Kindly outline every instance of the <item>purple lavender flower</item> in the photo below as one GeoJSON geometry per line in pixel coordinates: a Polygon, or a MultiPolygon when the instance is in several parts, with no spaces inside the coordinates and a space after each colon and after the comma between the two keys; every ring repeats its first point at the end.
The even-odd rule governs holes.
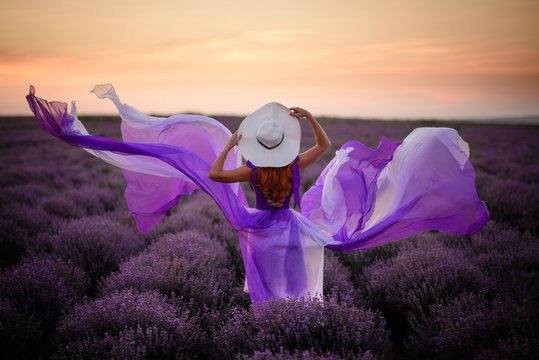
{"type": "Polygon", "coordinates": [[[86,215],[86,211],[82,208],[76,205],[72,199],[58,195],[59,196],[51,196],[46,198],[42,201],[41,206],[45,212],[63,218],[80,218],[86,215]]]}
{"type": "Polygon", "coordinates": [[[539,231],[539,222],[538,218],[539,212],[539,193],[535,184],[529,184],[515,179],[498,177],[493,175],[479,174],[477,178],[478,194],[486,203],[491,214],[491,218],[498,221],[503,221],[521,228],[528,227],[535,232],[539,231]]]}
{"type": "Polygon", "coordinates": [[[178,207],[172,210],[170,215],[165,217],[147,236],[151,239],[156,239],[160,234],[171,233],[177,233],[186,230],[193,230],[198,232],[209,238],[213,239],[211,244],[218,243],[223,247],[227,254],[227,258],[231,265],[230,270],[235,272],[234,276],[239,281],[244,281],[245,274],[238,234],[228,223],[219,209],[211,199],[206,195],[196,191],[185,203],[181,203],[178,207]]]}
{"type": "Polygon", "coordinates": [[[366,280],[363,273],[364,269],[376,261],[383,261],[397,256],[403,243],[411,240],[406,240],[397,242],[385,244],[385,245],[367,249],[362,251],[340,252],[334,252],[333,255],[339,258],[339,260],[343,265],[350,270],[350,278],[357,289],[364,289],[366,286],[366,280]]]}
{"type": "Polygon", "coordinates": [[[93,294],[97,289],[98,281],[103,277],[118,269],[120,261],[141,250],[145,245],[141,235],[134,230],[111,220],[103,216],[98,217],[88,217],[71,221],[60,228],[57,234],[46,237],[40,237],[42,243],[40,248],[49,247],[52,253],[66,260],[71,261],[81,267],[86,273],[90,280],[89,294],[93,294]]]}
{"type": "Polygon", "coordinates": [[[214,240],[195,231],[189,230],[176,234],[166,234],[158,239],[139,255],[128,260],[120,265],[120,271],[106,279],[102,290],[102,294],[109,294],[124,289],[135,288],[141,291],[156,290],[168,295],[175,294],[188,302],[192,299],[197,307],[222,308],[237,298],[241,299],[246,297],[241,288],[243,284],[237,282],[234,278],[235,271],[231,271],[224,249],[214,240]]]}
{"type": "Polygon", "coordinates": [[[539,345],[536,331],[530,318],[525,315],[513,301],[497,297],[490,301],[485,296],[484,291],[477,294],[465,292],[460,294],[446,305],[442,304],[434,304],[427,313],[418,316],[411,314],[412,334],[407,343],[407,352],[410,358],[439,358],[462,359],[467,358],[486,359],[526,358],[531,354],[531,350],[539,345]]]}
{"type": "Polygon", "coordinates": [[[407,241],[402,248],[400,254],[388,260],[378,260],[365,269],[364,274],[368,282],[367,287],[368,297],[376,308],[390,308],[402,313],[410,311],[419,313],[428,310],[429,306],[433,304],[445,303],[465,290],[477,291],[490,284],[477,267],[468,261],[461,252],[453,249],[447,248],[432,240],[429,234],[424,234],[423,239],[416,244],[407,241]]]}
{"type": "Polygon", "coordinates": [[[434,240],[433,234],[426,233],[418,237],[419,241],[404,241],[400,254],[387,260],[379,260],[364,269],[366,298],[373,308],[380,310],[392,330],[393,340],[398,344],[408,335],[409,327],[406,319],[409,314],[423,314],[434,304],[445,304],[464,291],[478,291],[485,287],[493,286],[492,282],[482,274],[479,268],[468,261],[461,251],[444,247],[434,240]]]}
{"type": "Polygon", "coordinates": [[[132,289],[128,289],[121,292],[117,292],[79,306],[59,324],[57,337],[58,349],[57,359],[86,358],[121,358],[188,359],[203,357],[206,351],[207,336],[201,330],[195,318],[191,317],[188,311],[178,308],[167,302],[167,297],[154,291],[142,292],[132,289]]]}
{"type": "Polygon", "coordinates": [[[507,225],[490,221],[484,229],[471,237],[471,241],[463,246],[471,261],[479,267],[483,273],[491,279],[496,285],[496,293],[507,295],[517,301],[528,303],[531,311],[534,306],[539,306],[538,296],[539,286],[537,281],[539,250],[539,238],[527,232],[521,233],[516,229],[507,225]]]}
{"type": "Polygon", "coordinates": [[[13,223],[27,231],[31,236],[41,232],[46,231],[55,230],[60,222],[57,216],[47,213],[43,209],[26,205],[21,203],[15,203],[0,207],[0,217],[6,219],[11,219],[13,223]]]}
{"type": "Polygon", "coordinates": [[[105,211],[114,209],[115,205],[118,201],[118,197],[110,191],[96,187],[91,186],[79,187],[81,188],[67,190],[62,193],[62,196],[71,200],[81,208],[83,209],[86,215],[102,215],[105,211]]]}
{"type": "Polygon", "coordinates": [[[38,199],[44,196],[49,193],[47,186],[42,184],[25,184],[21,185],[16,185],[5,188],[0,191],[0,197],[2,200],[3,205],[17,203],[22,203],[30,206],[35,205],[38,199]]]}
{"type": "Polygon", "coordinates": [[[358,289],[356,289],[350,279],[351,278],[351,274],[350,270],[341,264],[337,256],[326,256],[324,260],[324,288],[323,292],[326,298],[330,301],[353,305],[354,304],[360,307],[364,307],[365,303],[358,289]]]}
{"type": "Polygon", "coordinates": [[[347,353],[343,356],[337,354],[327,353],[320,355],[314,349],[301,351],[299,350],[292,352],[282,349],[279,352],[275,353],[269,350],[261,351],[256,351],[251,355],[239,355],[238,358],[242,360],[292,360],[296,359],[307,360],[340,360],[344,358],[346,359],[367,360],[373,360],[380,359],[380,357],[374,356],[372,352],[368,351],[361,355],[355,354],[352,352],[347,353]]]}
{"type": "Polygon", "coordinates": [[[35,358],[44,352],[49,351],[50,337],[53,333],[57,322],[75,305],[82,301],[86,283],[86,278],[83,271],[71,263],[48,256],[46,257],[26,258],[19,265],[4,271],[0,275],[0,346],[6,358],[35,358]]]}
{"type": "Polygon", "coordinates": [[[268,350],[276,354],[283,349],[291,352],[309,350],[318,355],[328,353],[344,356],[351,353],[357,356],[364,355],[369,351],[376,355],[389,355],[392,351],[389,334],[384,328],[386,323],[382,317],[368,310],[331,302],[290,298],[286,299],[271,299],[249,310],[239,309],[234,309],[229,320],[215,336],[215,341],[222,352],[222,357],[232,357],[238,354],[252,354],[256,351],[268,350]]]}

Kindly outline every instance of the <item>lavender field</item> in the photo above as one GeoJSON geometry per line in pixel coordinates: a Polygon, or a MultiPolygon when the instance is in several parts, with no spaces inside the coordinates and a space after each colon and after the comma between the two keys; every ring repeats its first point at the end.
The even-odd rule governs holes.
{"type": "MultiPolygon", "coordinates": [[[[244,272],[238,237],[208,196],[198,192],[182,198],[159,225],[147,234],[138,233],[123,196],[125,184],[121,171],[41,131],[33,118],[4,118],[0,120],[0,153],[2,168],[0,175],[0,348],[4,359],[327,359],[532,359],[539,353],[539,127],[435,122],[402,122],[321,120],[334,146],[322,160],[302,172],[302,192],[309,188],[340,145],[352,138],[374,148],[382,135],[398,141],[418,126],[448,126],[456,128],[469,144],[479,197],[487,203],[491,217],[485,229],[470,237],[437,232],[426,232],[392,244],[357,252],[326,251],[324,281],[325,302],[278,298],[252,310],[248,294],[243,292],[244,272]]],[[[110,117],[81,119],[92,134],[120,138],[119,119],[110,117]]],[[[302,140],[304,148],[314,143],[311,132],[305,130],[302,140]]],[[[229,128],[237,129],[239,119],[220,117],[229,128]]],[[[250,202],[254,198],[246,188],[250,202]]]]}

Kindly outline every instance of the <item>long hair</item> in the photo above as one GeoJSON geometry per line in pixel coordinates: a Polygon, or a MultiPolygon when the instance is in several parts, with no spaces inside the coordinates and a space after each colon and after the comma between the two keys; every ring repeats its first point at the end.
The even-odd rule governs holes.
{"type": "Polygon", "coordinates": [[[285,166],[277,168],[271,167],[261,167],[256,169],[256,186],[270,205],[277,206],[281,206],[284,200],[292,191],[292,181],[293,179],[291,169],[293,162],[285,166]]]}

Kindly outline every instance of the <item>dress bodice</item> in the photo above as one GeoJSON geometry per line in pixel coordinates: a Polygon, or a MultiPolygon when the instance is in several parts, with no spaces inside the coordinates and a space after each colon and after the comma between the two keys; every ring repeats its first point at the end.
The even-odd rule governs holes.
{"type": "Polygon", "coordinates": [[[249,161],[247,161],[247,166],[251,168],[251,180],[250,184],[255,194],[256,198],[256,208],[262,210],[267,210],[288,209],[290,205],[290,200],[294,194],[294,206],[298,205],[300,204],[299,195],[299,184],[300,186],[299,168],[297,163],[299,159],[298,155],[294,160],[294,161],[291,167],[292,177],[292,191],[285,198],[281,206],[277,206],[271,205],[268,201],[263,195],[256,185],[256,170],[258,167],[254,165],[249,161]]]}

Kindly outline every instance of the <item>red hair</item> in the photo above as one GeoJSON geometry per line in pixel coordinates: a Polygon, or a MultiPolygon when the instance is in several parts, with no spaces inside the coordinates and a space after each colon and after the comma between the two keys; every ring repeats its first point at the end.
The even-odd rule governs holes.
{"type": "Polygon", "coordinates": [[[256,186],[261,192],[264,197],[268,202],[269,205],[276,206],[282,206],[285,198],[292,192],[292,181],[293,179],[291,169],[292,162],[290,164],[283,167],[276,168],[272,167],[261,167],[256,169],[256,186]]]}

